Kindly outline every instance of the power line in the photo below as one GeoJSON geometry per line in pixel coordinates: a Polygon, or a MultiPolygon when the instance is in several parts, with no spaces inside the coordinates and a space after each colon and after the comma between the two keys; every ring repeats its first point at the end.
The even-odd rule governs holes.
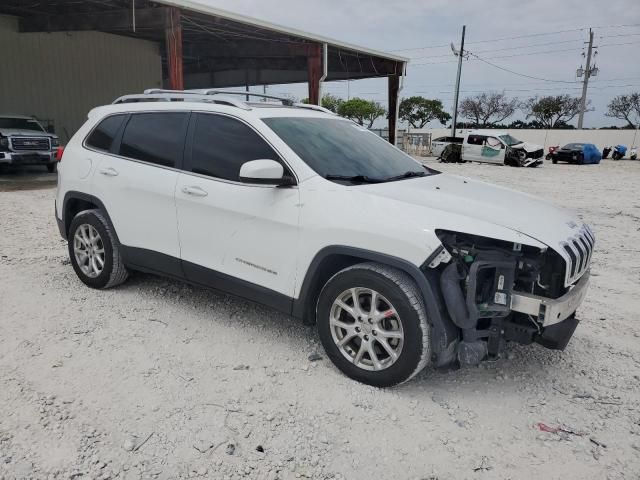
{"type": "MultiPolygon", "coordinates": [[[[506,92],[535,92],[552,91],[579,90],[583,87],[577,86],[575,87],[563,87],[524,89],[495,89],[506,92]]],[[[612,88],[623,88],[640,86],[640,84],[627,84],[623,85],[605,85],[597,87],[593,86],[592,87],[600,90],[612,88]]],[[[434,92],[430,91],[418,90],[414,93],[427,94],[450,94],[455,92],[451,90],[434,92]]],[[[489,89],[482,89],[478,90],[461,90],[461,93],[480,93],[490,91],[489,89]]],[[[363,96],[366,93],[362,93],[363,96]]]]}
{"type": "Polygon", "coordinates": [[[523,74],[500,66],[490,62],[486,60],[471,52],[467,52],[472,56],[485,63],[494,67],[512,74],[527,78],[548,82],[565,83],[574,84],[578,82],[574,81],[570,81],[550,79],[523,74]]]}
{"type": "MultiPolygon", "coordinates": [[[[485,39],[472,42],[467,42],[468,44],[472,44],[489,43],[522,38],[528,38],[542,36],[554,35],[558,34],[579,31],[586,29],[582,27],[580,28],[575,28],[571,29],[540,33],[521,35],[510,37],[505,37],[493,39],[485,39]]],[[[440,45],[434,45],[419,47],[412,47],[404,49],[397,49],[391,51],[404,51],[448,47],[450,44],[444,44],[440,45]]]]}
{"type": "Polygon", "coordinates": [[[603,44],[597,47],[598,48],[606,47],[611,46],[633,45],[639,44],[640,42],[640,41],[636,42],[631,42],[619,43],[607,44],[603,44]]]}
{"type": "Polygon", "coordinates": [[[601,39],[605,38],[624,37],[632,36],[636,36],[640,35],[640,32],[636,33],[631,33],[612,35],[604,35],[597,37],[601,39]]]}
{"type": "MultiPolygon", "coordinates": [[[[533,52],[525,52],[507,55],[502,55],[496,56],[486,57],[486,59],[491,59],[510,58],[515,57],[537,55],[541,55],[553,53],[558,53],[572,51],[574,52],[583,50],[581,48],[571,48],[569,49],[558,49],[541,51],[533,52]]],[[[414,63],[409,65],[413,66],[428,65],[446,63],[452,63],[453,60],[442,62],[432,62],[414,63]]]]}
{"type": "Polygon", "coordinates": [[[585,30],[585,26],[580,28],[577,28],[557,31],[553,32],[539,33],[522,35],[510,37],[506,37],[495,39],[488,39],[469,42],[471,44],[490,43],[508,40],[523,38],[528,38],[542,36],[546,36],[572,32],[585,30]]]}
{"type": "MultiPolygon", "coordinates": [[[[544,82],[536,81],[537,82],[500,83],[493,82],[465,83],[466,87],[482,87],[484,86],[488,88],[497,87],[501,88],[504,87],[517,87],[534,86],[531,88],[535,90],[535,86],[546,85],[544,82]]],[[[430,89],[444,87],[451,87],[451,82],[435,84],[412,84],[409,79],[407,79],[405,85],[408,88],[414,89],[418,88],[425,89],[430,89]]],[[[603,78],[595,77],[592,81],[596,85],[600,85],[604,83],[634,80],[640,80],[640,77],[603,78]]],[[[326,85],[328,86],[339,81],[332,81],[326,85]]]]}
{"type": "MultiPolygon", "coordinates": [[[[485,50],[478,51],[477,53],[486,53],[503,51],[521,49],[533,48],[538,46],[542,46],[555,45],[565,43],[582,43],[582,40],[564,40],[566,41],[549,42],[534,44],[517,46],[485,50]]],[[[451,57],[451,52],[446,54],[429,56],[419,57],[410,57],[411,60],[424,59],[438,58],[445,57],[451,57]]]]}
{"type": "Polygon", "coordinates": [[[402,49],[398,49],[390,50],[390,52],[408,51],[417,50],[427,49],[442,48],[451,46],[448,44],[442,44],[440,45],[435,45],[419,47],[414,47],[402,49]]]}
{"type": "MultiPolygon", "coordinates": [[[[515,54],[486,57],[485,60],[492,59],[508,58],[538,55],[554,54],[558,53],[567,52],[577,52],[582,50],[582,48],[571,48],[569,49],[558,49],[541,51],[533,52],[523,52],[515,54]]],[[[458,61],[451,59],[441,61],[431,62],[409,63],[408,66],[412,67],[428,65],[451,64],[455,63],[458,61]]],[[[476,60],[474,57],[469,60],[476,60]]]]}
{"type": "MultiPolygon", "coordinates": [[[[587,30],[588,27],[579,27],[575,28],[555,31],[521,35],[515,36],[490,39],[483,39],[466,43],[470,44],[490,43],[523,38],[527,38],[560,34],[587,30]]],[[[449,43],[446,44],[430,45],[418,47],[411,47],[400,49],[391,50],[392,52],[409,51],[450,47],[449,43]]],[[[634,24],[601,25],[592,28],[623,28],[640,27],[640,23],[634,24]]],[[[603,38],[610,37],[640,35],[640,33],[628,33],[624,34],[603,36],[603,38]]]]}

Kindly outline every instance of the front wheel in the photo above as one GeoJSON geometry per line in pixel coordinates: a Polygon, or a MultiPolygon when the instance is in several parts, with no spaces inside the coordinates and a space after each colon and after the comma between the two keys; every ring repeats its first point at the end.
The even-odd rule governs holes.
{"type": "Polygon", "coordinates": [[[316,310],[319,335],[328,356],[339,369],[352,379],[378,387],[389,387],[408,381],[425,367],[430,357],[430,333],[423,298],[413,280],[401,270],[373,263],[361,263],[340,271],[327,282],[319,297],[316,310]]]}

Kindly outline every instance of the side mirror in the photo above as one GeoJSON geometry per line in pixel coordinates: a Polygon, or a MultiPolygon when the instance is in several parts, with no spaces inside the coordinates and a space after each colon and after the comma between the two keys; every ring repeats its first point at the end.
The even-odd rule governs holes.
{"type": "Polygon", "coordinates": [[[246,162],[241,166],[239,174],[240,181],[247,183],[282,186],[294,185],[295,181],[292,177],[284,175],[284,169],[281,163],[274,160],[266,159],[259,159],[246,162]]]}

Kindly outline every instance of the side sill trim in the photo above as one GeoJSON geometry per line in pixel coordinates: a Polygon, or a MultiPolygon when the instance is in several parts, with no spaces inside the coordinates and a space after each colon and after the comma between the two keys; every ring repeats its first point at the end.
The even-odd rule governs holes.
{"type": "Polygon", "coordinates": [[[270,289],[199,265],[184,261],[172,256],[149,250],[135,247],[121,246],[125,265],[132,269],[170,277],[196,285],[227,293],[274,309],[286,314],[291,315],[293,299],[285,295],[270,289]]]}

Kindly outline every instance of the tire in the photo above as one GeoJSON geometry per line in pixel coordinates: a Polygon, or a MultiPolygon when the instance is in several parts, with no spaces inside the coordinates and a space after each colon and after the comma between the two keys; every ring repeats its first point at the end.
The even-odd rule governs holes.
{"type": "Polygon", "coordinates": [[[114,287],[124,282],[128,277],[128,271],[124,265],[116,238],[109,223],[101,211],[93,209],[80,212],[72,220],[68,236],[68,250],[71,263],[77,275],[83,283],[92,288],[103,289],[114,287]],[[90,254],[96,259],[93,265],[88,257],[86,265],[80,260],[89,256],[81,253],[88,251],[87,245],[95,246],[95,251],[90,254]],[[99,256],[102,260],[102,269],[98,272],[95,268],[100,266],[99,256]],[[97,241],[92,234],[99,236],[97,241]]]}
{"type": "Polygon", "coordinates": [[[553,159],[552,162],[553,164],[557,164],[559,162],[555,159],[553,159]]]}
{"type": "Polygon", "coordinates": [[[362,263],[347,268],[334,275],[325,285],[318,298],[316,313],[319,336],[328,356],[339,370],[349,377],[360,382],[377,387],[390,387],[408,381],[425,368],[430,357],[430,329],[422,296],[413,280],[401,270],[374,263],[362,263]],[[374,292],[377,298],[375,310],[370,307],[374,292]],[[346,342],[344,348],[337,345],[341,340],[346,342]],[[354,310],[356,296],[358,300],[358,308],[354,310]],[[338,304],[341,299],[346,309],[338,304]],[[384,347],[383,340],[389,348],[384,347]]]}
{"type": "Polygon", "coordinates": [[[46,165],[47,171],[50,173],[54,173],[57,169],[57,164],[55,161],[54,163],[50,163],[46,165]]]}

